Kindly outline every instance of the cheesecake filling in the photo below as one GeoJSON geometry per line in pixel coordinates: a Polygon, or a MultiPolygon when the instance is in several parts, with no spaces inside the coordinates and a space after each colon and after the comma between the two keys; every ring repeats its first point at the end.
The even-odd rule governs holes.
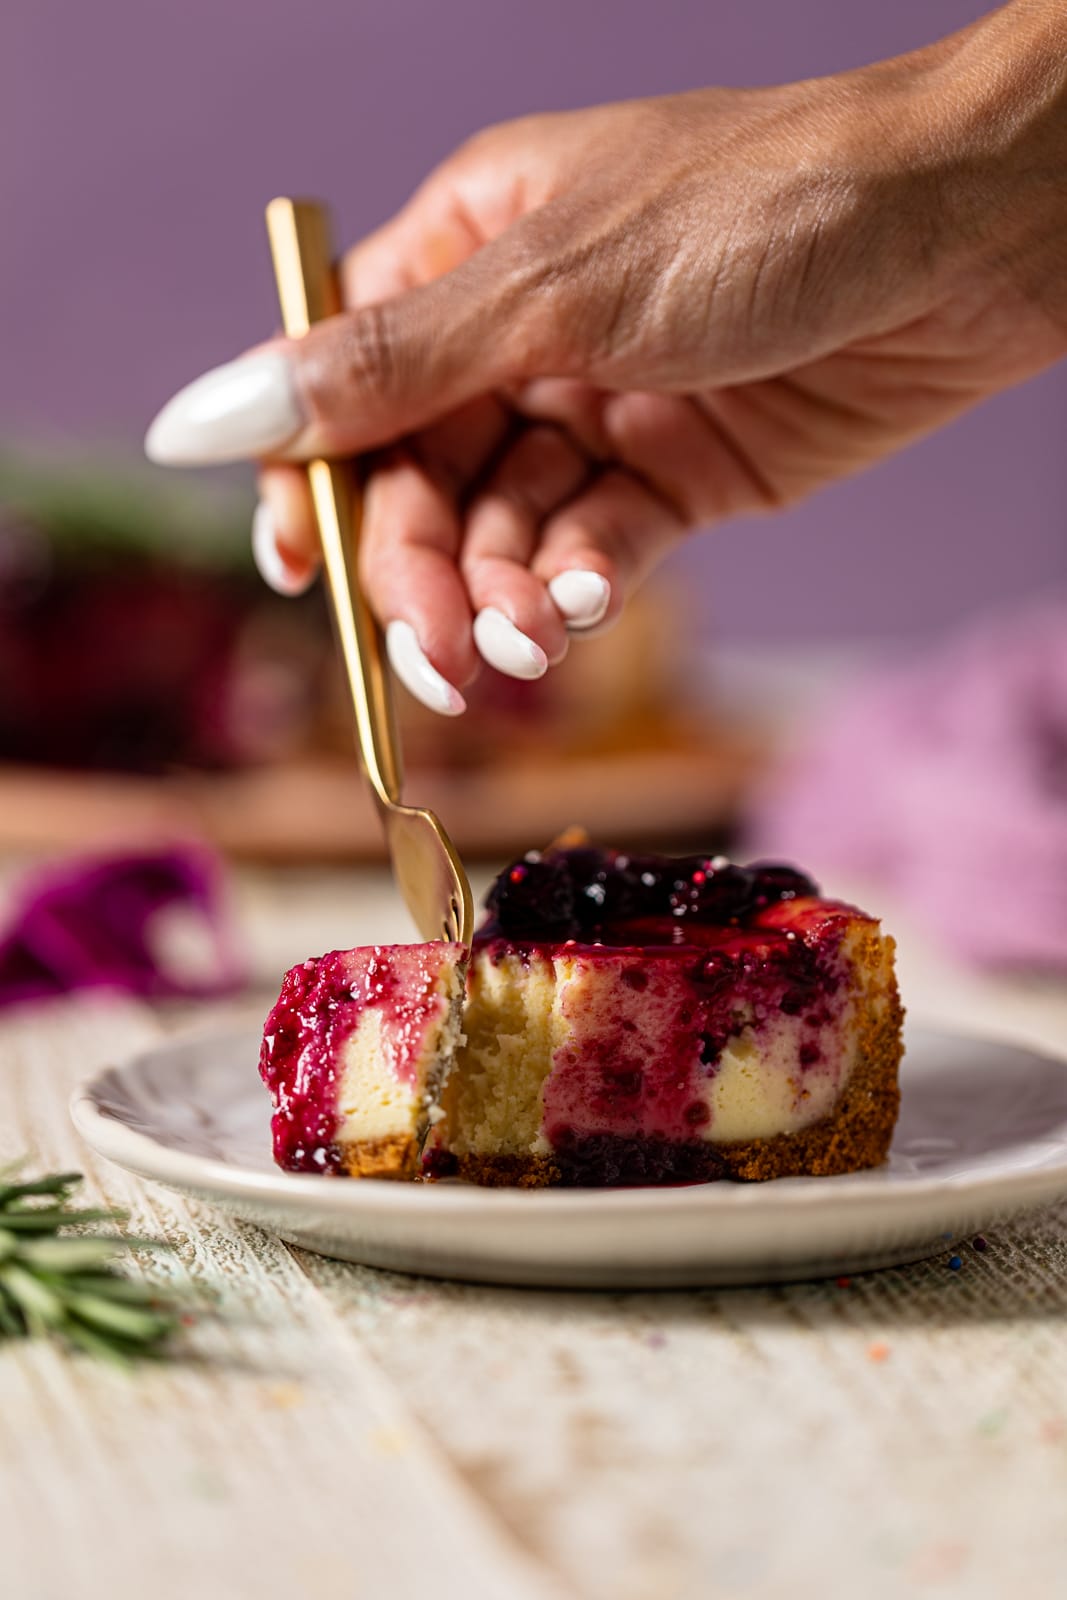
{"type": "Polygon", "coordinates": [[[724,1144],[791,1134],[818,1122],[834,1109],[855,1064],[861,1029],[891,998],[891,954],[871,920],[836,902],[799,899],[766,912],[761,927],[716,929],[691,945],[515,947],[500,939],[477,945],[468,984],[465,1043],[443,1100],[444,1118],[431,1143],[459,1158],[499,1153],[546,1155],[593,1141],[659,1140],[672,1145],[724,1144]]]}

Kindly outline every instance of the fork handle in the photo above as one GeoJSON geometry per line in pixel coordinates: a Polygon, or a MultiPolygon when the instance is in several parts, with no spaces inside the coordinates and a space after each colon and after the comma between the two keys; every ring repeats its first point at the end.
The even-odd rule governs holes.
{"type": "MultiPolygon", "coordinates": [[[[387,804],[401,801],[402,767],[390,682],[385,662],[381,632],[363,594],[357,573],[361,512],[357,478],[351,463],[314,459],[306,467],[320,541],[326,583],[356,719],[358,742],[367,777],[379,800],[387,804]]],[[[340,297],[332,254],[327,207],[317,201],[276,198],[266,207],[266,221],[284,329],[288,337],[302,337],[314,323],[341,311],[340,297]]]]}

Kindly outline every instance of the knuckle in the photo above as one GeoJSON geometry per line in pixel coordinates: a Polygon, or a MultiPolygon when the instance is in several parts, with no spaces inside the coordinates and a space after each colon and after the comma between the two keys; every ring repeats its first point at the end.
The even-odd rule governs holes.
{"type": "Polygon", "coordinates": [[[508,478],[496,483],[479,498],[481,503],[471,508],[480,514],[474,520],[490,526],[498,536],[502,531],[510,534],[538,514],[538,504],[535,490],[529,482],[508,478]]]}
{"type": "Polygon", "coordinates": [[[493,156],[501,140],[506,134],[511,124],[504,122],[485,126],[463,140],[445,164],[448,167],[460,169],[481,164],[484,160],[493,156]]]}
{"type": "Polygon", "coordinates": [[[315,343],[305,369],[306,396],[314,419],[327,427],[345,417],[365,397],[386,398],[395,390],[398,373],[397,356],[391,318],[384,306],[373,305],[340,319],[341,327],[333,327],[315,343]]]}
{"type": "Polygon", "coordinates": [[[494,551],[479,548],[475,541],[466,544],[461,552],[458,565],[464,580],[473,593],[481,592],[501,581],[507,582],[512,573],[513,563],[504,559],[494,551]]]}
{"type": "Polygon", "coordinates": [[[511,152],[512,156],[535,141],[548,117],[543,114],[534,113],[489,124],[467,137],[455,151],[448,164],[477,165],[487,159],[495,159],[503,152],[511,152]]]}
{"type": "Polygon", "coordinates": [[[489,496],[506,501],[525,511],[543,512],[556,497],[558,480],[565,474],[569,481],[578,457],[557,429],[546,426],[531,428],[522,438],[511,456],[492,481],[487,492],[489,496]]]}
{"type": "Polygon", "coordinates": [[[364,309],[351,319],[341,346],[341,364],[345,388],[350,394],[361,395],[369,391],[376,393],[390,392],[395,384],[397,366],[395,344],[392,332],[392,320],[383,305],[373,305],[364,309]]]}

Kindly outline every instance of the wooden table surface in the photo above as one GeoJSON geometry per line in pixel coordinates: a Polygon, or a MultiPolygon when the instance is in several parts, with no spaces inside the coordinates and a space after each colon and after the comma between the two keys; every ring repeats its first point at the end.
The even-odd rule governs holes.
{"type": "MultiPolygon", "coordinates": [[[[851,1280],[770,1289],[616,1294],[505,1290],[421,1280],[323,1260],[109,1167],[79,1144],[65,1111],[71,1087],[94,1068],[204,1015],[99,997],[9,1013],[0,1022],[0,1158],[29,1150],[42,1166],[83,1166],[92,1196],[130,1208],[132,1228],[172,1239],[177,1251],[145,1268],[156,1278],[194,1284],[210,1301],[208,1313],[183,1332],[177,1360],[127,1375],[36,1343],[0,1346],[0,1593],[4,1600],[290,1600],[307,1595],[330,1600],[771,1600],[834,1596],[1049,1597],[1067,1594],[1067,1204],[990,1231],[984,1253],[964,1246],[959,1272],[943,1258],[851,1280]]],[[[268,984],[284,962],[335,941],[397,937],[378,877],[243,878],[237,904],[264,988],[252,1011],[264,1011],[268,984]]],[[[994,982],[956,972],[914,934],[901,937],[903,988],[914,1017],[1018,1038],[1067,1057],[1067,995],[1054,984],[994,982]]]]}

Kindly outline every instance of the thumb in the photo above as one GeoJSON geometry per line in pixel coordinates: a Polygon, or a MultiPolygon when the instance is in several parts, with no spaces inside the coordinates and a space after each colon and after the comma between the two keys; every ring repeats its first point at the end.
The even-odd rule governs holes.
{"type": "Polygon", "coordinates": [[[555,318],[538,264],[536,240],[523,221],[448,274],[391,299],[329,318],[298,340],[275,340],[197,378],[167,402],[148,429],[144,448],[151,460],[170,465],[194,465],[256,457],[310,458],[315,455],[351,455],[393,441],[480,394],[537,375],[558,375],[548,336],[555,318]]]}

